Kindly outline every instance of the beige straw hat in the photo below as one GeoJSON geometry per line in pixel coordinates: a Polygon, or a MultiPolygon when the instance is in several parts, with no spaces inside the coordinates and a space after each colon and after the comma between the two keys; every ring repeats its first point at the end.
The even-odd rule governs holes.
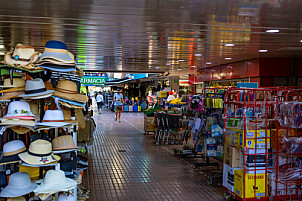
{"type": "Polygon", "coordinates": [[[84,95],[79,94],[77,90],[77,86],[76,83],[73,82],[68,80],[62,80],[60,81],[59,81],[56,87],[54,93],[53,91],[53,96],[56,96],[64,99],[81,102],[86,102],[88,101],[88,97],[84,95]]]}
{"type": "Polygon", "coordinates": [[[26,152],[19,154],[20,159],[26,163],[28,164],[35,165],[41,165],[48,164],[54,162],[56,162],[60,160],[60,157],[56,155],[53,155],[52,150],[52,144],[49,142],[45,140],[40,139],[31,143],[29,148],[28,152],[26,152]]]}
{"type": "Polygon", "coordinates": [[[21,196],[19,197],[8,198],[7,201],[26,201],[25,197],[21,196]]]}

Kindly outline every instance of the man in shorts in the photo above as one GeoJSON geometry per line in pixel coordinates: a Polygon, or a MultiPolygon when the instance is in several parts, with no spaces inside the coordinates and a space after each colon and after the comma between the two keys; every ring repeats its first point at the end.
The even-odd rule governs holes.
{"type": "Polygon", "coordinates": [[[123,94],[121,93],[121,89],[117,89],[117,93],[115,93],[113,98],[114,102],[115,112],[115,118],[116,116],[115,121],[119,120],[118,121],[120,122],[121,115],[123,102],[122,103],[123,99],[123,94]]]}

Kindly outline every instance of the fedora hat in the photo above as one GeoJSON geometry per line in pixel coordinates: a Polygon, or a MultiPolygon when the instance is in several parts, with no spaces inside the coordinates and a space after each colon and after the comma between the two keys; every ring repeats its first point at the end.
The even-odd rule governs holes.
{"type": "Polygon", "coordinates": [[[26,66],[30,64],[33,64],[38,58],[39,53],[35,51],[33,47],[24,45],[19,43],[20,44],[17,44],[13,51],[5,55],[4,59],[4,63],[8,65],[13,65],[26,66]]]}
{"type": "Polygon", "coordinates": [[[13,173],[9,178],[9,184],[1,191],[0,196],[3,197],[16,197],[20,196],[25,195],[32,192],[33,190],[37,188],[37,184],[31,182],[30,178],[28,174],[23,172],[15,172],[17,173],[13,173]]]}
{"type": "Polygon", "coordinates": [[[26,82],[25,89],[25,93],[18,96],[20,97],[30,99],[38,99],[50,97],[53,91],[54,90],[47,90],[43,81],[41,78],[37,78],[32,80],[27,80],[26,82]]]}
{"type": "Polygon", "coordinates": [[[73,137],[70,135],[64,135],[53,139],[52,141],[52,145],[53,153],[58,153],[56,154],[68,152],[71,151],[76,151],[80,148],[76,147],[73,137]]]}
{"type": "Polygon", "coordinates": [[[53,94],[53,96],[54,96],[65,99],[74,101],[83,102],[81,103],[86,102],[88,101],[88,97],[84,95],[78,94],[77,87],[76,83],[73,82],[68,80],[60,80],[57,85],[53,94]]]}
{"type": "Polygon", "coordinates": [[[44,115],[42,122],[35,124],[38,126],[56,127],[60,127],[65,126],[71,124],[64,121],[64,116],[62,110],[47,110],[44,115]]]}
{"type": "Polygon", "coordinates": [[[54,60],[66,63],[75,63],[74,56],[73,57],[72,53],[68,52],[66,45],[62,42],[60,41],[50,40],[52,41],[48,41],[45,46],[44,51],[37,61],[37,63],[41,62],[44,59],[54,59],[54,60]]]}
{"type": "Polygon", "coordinates": [[[77,182],[73,180],[66,177],[64,171],[60,170],[48,170],[46,173],[45,178],[41,181],[41,185],[38,186],[34,191],[34,193],[40,197],[41,194],[45,197],[58,192],[68,191],[73,189],[77,186],[77,182]]]}
{"type": "Polygon", "coordinates": [[[20,196],[18,197],[8,198],[7,201],[26,201],[25,197],[24,196],[20,196]]]}
{"type": "Polygon", "coordinates": [[[15,163],[20,161],[18,154],[23,152],[26,151],[26,148],[24,144],[21,140],[15,140],[8,142],[4,144],[3,148],[3,152],[2,157],[0,160],[0,165],[2,165],[6,164],[15,163]]]}
{"type": "Polygon", "coordinates": [[[26,163],[28,164],[35,165],[41,165],[48,164],[54,162],[56,162],[60,160],[60,157],[52,154],[52,144],[49,142],[45,140],[40,139],[31,143],[29,147],[29,150],[26,152],[19,154],[20,159],[26,163]]]}

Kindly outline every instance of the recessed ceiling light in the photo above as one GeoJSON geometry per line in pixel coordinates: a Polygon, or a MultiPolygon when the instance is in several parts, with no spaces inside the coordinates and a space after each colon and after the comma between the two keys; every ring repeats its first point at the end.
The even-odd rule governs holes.
{"type": "Polygon", "coordinates": [[[268,52],[268,50],[259,50],[259,52],[268,52]]]}
{"type": "Polygon", "coordinates": [[[185,60],[178,60],[179,62],[183,62],[185,60]]]}
{"type": "Polygon", "coordinates": [[[176,69],[179,70],[183,70],[181,69],[176,69]]]}
{"type": "Polygon", "coordinates": [[[197,66],[190,66],[194,68],[197,66]]]}
{"type": "Polygon", "coordinates": [[[225,60],[231,60],[233,58],[225,58],[225,60]]]}
{"type": "Polygon", "coordinates": [[[234,44],[225,44],[225,46],[232,47],[230,46],[234,46],[234,44]]]}
{"type": "Polygon", "coordinates": [[[158,67],[155,67],[155,69],[159,69],[161,67],[156,66],[158,67]]]}
{"type": "Polygon", "coordinates": [[[170,64],[165,64],[168,65],[172,65],[170,64]]]}
{"type": "Polygon", "coordinates": [[[202,54],[195,54],[195,56],[202,56],[202,54]]]}
{"type": "Polygon", "coordinates": [[[208,65],[212,64],[212,62],[206,62],[207,66],[208,65]]]}
{"type": "Polygon", "coordinates": [[[266,30],[267,33],[278,33],[280,31],[276,29],[269,29],[271,30],[266,30]]]}

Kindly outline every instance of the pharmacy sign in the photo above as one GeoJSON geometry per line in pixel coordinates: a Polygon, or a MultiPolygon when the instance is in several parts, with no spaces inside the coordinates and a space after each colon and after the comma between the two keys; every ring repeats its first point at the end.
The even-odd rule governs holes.
{"type": "Polygon", "coordinates": [[[81,84],[87,86],[95,86],[104,85],[106,81],[106,77],[96,76],[85,76],[81,78],[81,84]]]}

